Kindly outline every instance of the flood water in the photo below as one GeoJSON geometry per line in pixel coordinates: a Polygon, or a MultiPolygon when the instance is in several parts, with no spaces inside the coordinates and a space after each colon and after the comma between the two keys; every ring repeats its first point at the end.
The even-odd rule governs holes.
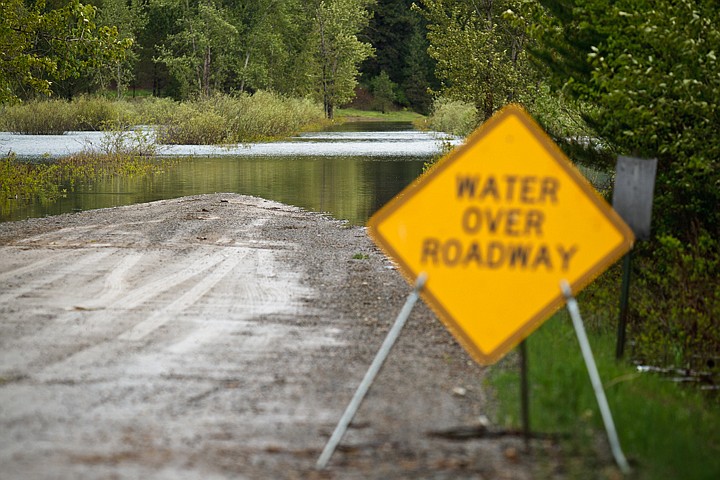
{"type": "MultiPolygon", "coordinates": [[[[175,146],[162,148],[161,154],[181,157],[165,173],[139,178],[111,178],[77,186],[60,199],[46,204],[39,202],[6,206],[0,213],[0,220],[9,221],[98,208],[104,208],[207,193],[228,192],[257,196],[301,207],[315,212],[325,212],[356,225],[363,225],[372,214],[418,176],[427,160],[439,151],[444,136],[436,133],[413,130],[410,123],[360,122],[345,124],[323,132],[303,134],[288,141],[227,147],[205,146],[175,146]]],[[[32,159],[41,156],[61,156],[100,141],[102,133],[77,133],[60,136],[29,136],[0,134],[0,146],[4,151],[13,150],[21,158],[32,159]]]]}

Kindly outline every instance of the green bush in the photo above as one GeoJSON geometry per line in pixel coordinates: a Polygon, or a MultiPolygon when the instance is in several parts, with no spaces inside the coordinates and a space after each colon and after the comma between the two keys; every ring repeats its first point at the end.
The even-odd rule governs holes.
{"type": "Polygon", "coordinates": [[[703,231],[699,234],[697,242],[688,244],[671,235],[661,235],[650,243],[638,245],[639,254],[634,262],[635,288],[631,291],[632,338],[634,342],[633,357],[642,362],[663,366],[669,365],[703,371],[720,369],[720,292],[717,281],[720,276],[720,242],[708,233],[703,231]]]}
{"type": "Polygon", "coordinates": [[[3,130],[21,134],[50,135],[58,135],[70,131],[96,131],[117,128],[125,128],[135,123],[138,117],[131,105],[127,102],[110,100],[100,96],[80,96],[71,102],[60,100],[53,100],[33,101],[6,107],[3,112],[1,124],[3,130]]]}
{"type": "Polygon", "coordinates": [[[171,98],[163,97],[144,97],[144,98],[133,100],[128,102],[135,116],[136,124],[151,125],[164,125],[169,123],[173,117],[180,104],[171,98]]]}
{"type": "Polygon", "coordinates": [[[128,102],[111,100],[100,96],[80,96],[71,102],[70,107],[75,124],[73,130],[86,131],[96,131],[105,130],[111,128],[125,128],[135,123],[135,116],[128,102]]]}
{"type": "Polygon", "coordinates": [[[478,121],[478,113],[476,108],[472,105],[461,101],[441,97],[435,100],[430,118],[430,127],[435,130],[444,132],[455,135],[466,136],[470,134],[476,126],[478,121]]]}
{"type": "Polygon", "coordinates": [[[173,114],[168,124],[157,126],[157,142],[164,144],[185,144],[192,145],[229,143],[229,134],[225,119],[212,109],[204,108],[202,103],[189,103],[180,105],[173,114]]]}

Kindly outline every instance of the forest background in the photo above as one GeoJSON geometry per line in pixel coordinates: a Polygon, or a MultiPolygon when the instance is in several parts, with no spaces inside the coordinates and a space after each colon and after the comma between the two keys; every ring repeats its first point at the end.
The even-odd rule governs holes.
{"type": "MultiPolygon", "coordinates": [[[[219,95],[248,96],[267,91],[285,97],[312,99],[322,104],[325,116],[332,118],[337,107],[352,103],[381,110],[411,109],[436,119],[455,118],[452,129],[464,135],[509,101],[523,104],[575,162],[611,174],[617,154],[659,159],[651,240],[635,245],[631,313],[632,357],[639,362],[715,371],[720,360],[720,196],[720,143],[717,139],[720,98],[720,12],[712,0],[415,0],[91,0],[0,0],[0,101],[4,108],[45,98],[69,99],[98,92],[126,98],[148,94],[182,101],[219,95]]],[[[620,272],[614,269],[586,293],[586,301],[595,306],[596,325],[613,325],[612,288],[620,272]]]]}

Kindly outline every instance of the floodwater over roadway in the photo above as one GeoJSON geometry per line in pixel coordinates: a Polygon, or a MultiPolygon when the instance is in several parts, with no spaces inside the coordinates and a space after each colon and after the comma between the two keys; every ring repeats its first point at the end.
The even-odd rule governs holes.
{"type": "MultiPolygon", "coordinates": [[[[0,220],[9,221],[98,208],[104,208],[207,193],[228,192],[257,196],[319,212],[326,212],[337,218],[347,220],[353,224],[364,224],[373,213],[419,175],[426,161],[441,150],[443,142],[459,143],[458,139],[434,132],[423,132],[413,129],[409,122],[358,122],[343,124],[322,132],[305,133],[286,141],[228,146],[204,146],[188,145],[160,146],[160,155],[181,158],[163,173],[139,178],[110,178],[76,186],[57,201],[13,205],[0,211],[0,220]]],[[[0,132],[0,149],[5,153],[11,151],[23,159],[54,158],[81,151],[86,148],[101,148],[104,136],[103,132],[73,132],[61,136],[13,135],[0,132]]]]}

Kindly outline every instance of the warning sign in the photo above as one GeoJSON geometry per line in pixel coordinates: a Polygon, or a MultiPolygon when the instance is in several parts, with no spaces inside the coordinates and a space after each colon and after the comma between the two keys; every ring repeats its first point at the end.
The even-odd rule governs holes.
{"type": "Polygon", "coordinates": [[[399,266],[404,275],[413,282],[423,271],[428,275],[423,297],[462,345],[480,363],[495,362],[533,331],[564,302],[559,282],[566,279],[576,293],[629,249],[634,239],[630,229],[575,168],[559,149],[521,107],[512,105],[497,113],[468,138],[467,142],[437,163],[433,169],[398,195],[371,218],[368,225],[371,237],[399,266]]]}

